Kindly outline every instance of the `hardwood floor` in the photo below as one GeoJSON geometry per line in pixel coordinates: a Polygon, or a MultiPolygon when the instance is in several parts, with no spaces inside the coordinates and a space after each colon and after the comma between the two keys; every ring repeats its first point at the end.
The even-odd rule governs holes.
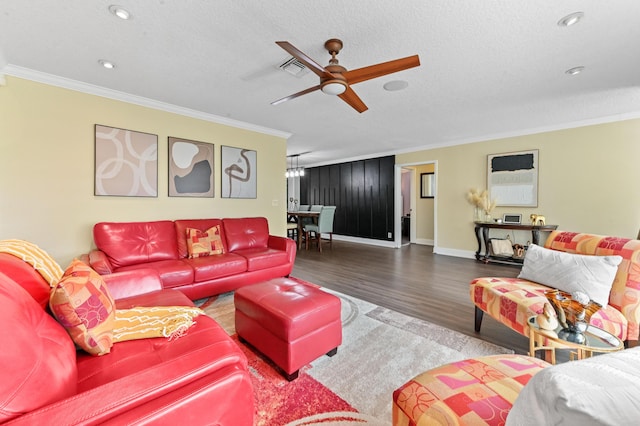
{"type": "Polygon", "coordinates": [[[474,278],[484,276],[514,277],[520,272],[518,267],[499,265],[487,265],[473,260],[433,254],[432,247],[412,244],[397,249],[358,244],[334,240],[332,250],[323,244],[323,254],[319,253],[314,247],[308,251],[299,249],[292,275],[317,284],[388,308],[415,317],[512,349],[517,353],[524,354],[528,353],[528,339],[504,326],[485,314],[480,334],[474,331],[474,307],[469,294],[469,282],[474,278]]]}

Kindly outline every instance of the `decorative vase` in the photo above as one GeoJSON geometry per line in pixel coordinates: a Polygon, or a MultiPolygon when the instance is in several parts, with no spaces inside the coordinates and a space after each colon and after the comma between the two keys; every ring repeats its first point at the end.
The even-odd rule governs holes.
{"type": "Polygon", "coordinates": [[[586,340],[584,333],[588,327],[589,321],[592,315],[600,309],[601,305],[591,300],[585,305],[573,299],[571,294],[560,290],[555,289],[544,292],[546,297],[556,312],[558,321],[562,328],[558,333],[559,337],[570,342],[583,344],[586,340]]]}
{"type": "Polygon", "coordinates": [[[482,209],[479,207],[475,207],[474,210],[474,222],[480,222],[484,220],[484,217],[482,209]]]}

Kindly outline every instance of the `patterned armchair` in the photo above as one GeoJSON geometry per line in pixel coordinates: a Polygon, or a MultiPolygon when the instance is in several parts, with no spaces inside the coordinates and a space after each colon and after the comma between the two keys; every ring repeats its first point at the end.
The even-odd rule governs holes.
{"type": "MultiPolygon", "coordinates": [[[[609,297],[609,304],[598,311],[590,318],[590,323],[615,335],[624,341],[638,341],[640,329],[640,240],[562,231],[555,230],[550,234],[545,244],[546,248],[575,254],[596,255],[620,255],[623,259],[618,268],[609,297]]],[[[474,279],[470,286],[471,299],[475,305],[475,329],[479,332],[484,313],[523,335],[528,336],[529,332],[527,322],[528,318],[541,312],[546,300],[544,293],[549,287],[523,279],[515,278],[484,277],[474,279]]]]}

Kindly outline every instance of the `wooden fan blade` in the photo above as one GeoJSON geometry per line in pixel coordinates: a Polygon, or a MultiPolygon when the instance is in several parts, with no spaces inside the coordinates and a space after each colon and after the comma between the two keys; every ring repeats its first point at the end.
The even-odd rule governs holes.
{"type": "Polygon", "coordinates": [[[320,77],[325,77],[330,76],[331,78],[335,78],[335,76],[329,72],[327,70],[287,41],[277,41],[276,43],[282,48],[301,62],[320,77]]]}
{"type": "Polygon", "coordinates": [[[338,96],[348,104],[355,109],[360,113],[365,112],[368,108],[355,92],[348,86],[346,91],[338,96]]]}
{"type": "Polygon", "coordinates": [[[298,97],[312,92],[320,89],[322,85],[318,85],[296,93],[275,101],[270,104],[273,105],[277,105],[284,102],[298,97]]]}
{"type": "Polygon", "coordinates": [[[418,55],[408,57],[378,64],[357,69],[344,72],[342,74],[347,80],[349,85],[355,84],[364,81],[418,66],[420,65],[420,63],[418,55]]]}

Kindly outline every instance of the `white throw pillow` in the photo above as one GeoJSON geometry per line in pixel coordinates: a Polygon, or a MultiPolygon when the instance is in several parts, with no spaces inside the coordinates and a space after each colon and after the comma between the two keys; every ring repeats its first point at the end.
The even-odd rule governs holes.
{"type": "Polygon", "coordinates": [[[617,255],[609,256],[580,255],[553,250],[531,244],[526,253],[522,269],[518,277],[571,293],[581,291],[587,294],[590,299],[603,306],[607,306],[610,292],[619,265],[623,258],[617,255]]]}

